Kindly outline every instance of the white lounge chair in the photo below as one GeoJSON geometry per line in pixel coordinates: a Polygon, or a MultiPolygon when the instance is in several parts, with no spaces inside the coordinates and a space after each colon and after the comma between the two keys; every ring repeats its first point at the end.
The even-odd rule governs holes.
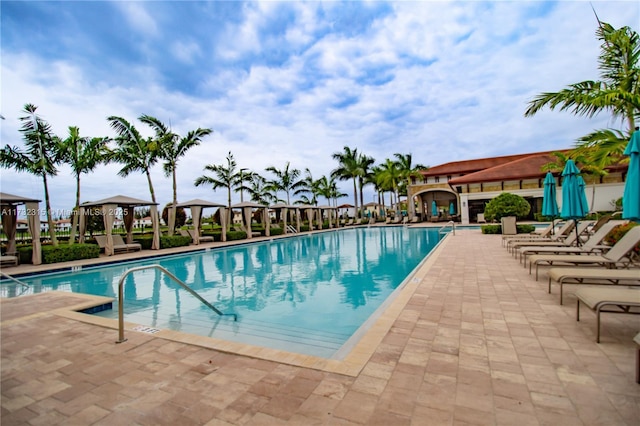
{"type": "Polygon", "coordinates": [[[537,242],[548,241],[560,241],[566,238],[569,233],[573,230],[575,225],[574,221],[566,221],[554,235],[549,234],[541,237],[528,235],[530,234],[519,236],[520,235],[509,236],[513,238],[507,239],[506,246],[509,253],[514,245],[529,245],[526,243],[533,241],[537,242]]]}
{"type": "Polygon", "coordinates": [[[577,299],[576,320],[580,322],[580,307],[581,302],[596,313],[596,342],[600,344],[600,333],[601,313],[615,313],[640,314],[640,289],[635,289],[623,288],[619,289],[601,288],[580,288],[575,294],[577,299]]]}
{"type": "Polygon", "coordinates": [[[577,242],[580,235],[586,231],[589,226],[592,226],[593,221],[584,221],[580,223],[576,232],[568,232],[565,238],[556,240],[544,241],[515,242],[512,246],[511,251],[513,255],[522,259],[521,252],[521,247],[526,247],[530,248],[535,247],[564,247],[577,246],[577,242]]]}
{"type": "MultiPolygon", "coordinates": [[[[636,245],[640,243],[640,226],[635,226],[628,231],[610,250],[605,253],[597,255],[589,254],[582,255],[578,254],[562,254],[558,255],[548,254],[539,254],[530,256],[529,261],[529,274],[535,264],[536,276],[536,281],[538,278],[539,265],[552,265],[559,264],[580,265],[603,266],[611,268],[615,268],[619,266],[626,267],[630,266],[632,259],[629,255],[636,245]]],[[[640,268],[638,272],[640,275],[640,268]]]]}
{"type": "Polygon", "coordinates": [[[484,213],[480,213],[478,214],[477,215],[477,223],[487,223],[485,217],[484,218],[484,213]]]}
{"type": "MultiPolygon", "coordinates": [[[[193,229],[183,230],[185,229],[180,229],[179,232],[182,236],[186,236],[189,237],[195,242],[196,231],[193,229]]],[[[198,236],[198,239],[199,243],[206,242],[214,242],[214,237],[212,236],[198,236]]]]}
{"type": "Polygon", "coordinates": [[[519,247],[520,256],[524,263],[525,268],[527,255],[534,254],[542,254],[546,253],[551,254],[597,254],[609,248],[610,247],[601,245],[602,241],[614,227],[628,223],[624,220],[614,220],[601,225],[597,232],[590,236],[586,242],[581,246],[525,246],[519,247]]]}
{"type": "Polygon", "coordinates": [[[586,267],[559,267],[555,268],[550,268],[548,272],[549,279],[548,286],[548,292],[551,293],[551,286],[552,282],[558,283],[560,287],[560,304],[563,305],[563,285],[567,284],[588,285],[619,285],[623,286],[636,285],[640,285],[640,270],[636,269],[614,269],[586,267]]]}
{"type": "MultiPolygon", "coordinates": [[[[125,243],[121,236],[118,234],[113,234],[112,237],[113,244],[114,254],[126,252],[137,251],[141,251],[141,244],[137,243],[131,243],[129,244],[125,243]]],[[[100,248],[104,251],[107,243],[107,239],[106,235],[99,235],[94,237],[100,248]]]]}
{"type": "Polygon", "coordinates": [[[9,266],[18,266],[19,262],[19,257],[16,255],[5,254],[1,256],[0,257],[0,266],[4,267],[9,266]]]}

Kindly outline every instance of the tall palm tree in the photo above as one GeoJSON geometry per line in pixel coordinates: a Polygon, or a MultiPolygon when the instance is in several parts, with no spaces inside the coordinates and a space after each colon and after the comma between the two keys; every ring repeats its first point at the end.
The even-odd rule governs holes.
{"type": "Polygon", "coordinates": [[[552,109],[569,110],[576,115],[591,117],[603,111],[611,113],[614,118],[627,122],[626,132],[612,129],[600,129],[578,139],[577,147],[597,149],[584,151],[601,168],[620,159],[623,151],[635,127],[636,120],[640,119],[640,46],[638,34],[629,27],[615,29],[609,24],[598,21],[599,26],[595,34],[602,43],[598,60],[601,80],[597,81],[585,81],[573,84],[557,92],[542,93],[530,101],[524,116],[532,116],[545,107],[552,109]]]}
{"type": "Polygon", "coordinates": [[[303,195],[305,199],[307,204],[313,205],[317,205],[317,198],[319,194],[318,181],[314,180],[311,172],[309,168],[305,168],[305,178],[302,180],[303,184],[299,188],[295,190],[293,194],[294,196],[303,195]],[[311,197],[307,196],[308,193],[311,197]]]}
{"type": "Polygon", "coordinates": [[[7,145],[0,150],[0,166],[6,168],[12,168],[19,172],[26,172],[41,177],[43,182],[45,197],[45,207],[49,233],[53,246],[58,244],[52,217],[47,177],[57,175],[56,165],[60,163],[60,155],[58,139],[53,133],[50,124],[41,118],[36,112],[38,107],[32,104],[25,104],[23,111],[26,115],[21,117],[22,126],[20,131],[23,135],[25,146],[25,151],[16,146],[7,145]]]}
{"type": "Polygon", "coordinates": [[[273,166],[267,167],[265,170],[274,174],[276,178],[268,182],[277,191],[285,192],[287,197],[287,204],[290,204],[290,196],[291,192],[304,186],[304,181],[298,179],[300,175],[300,170],[291,167],[289,161],[285,165],[284,169],[278,169],[273,166]]]}
{"type": "Polygon", "coordinates": [[[151,167],[158,161],[160,152],[158,142],[151,138],[144,138],[135,127],[123,118],[115,116],[110,116],[107,120],[118,135],[115,139],[117,146],[112,153],[112,159],[117,162],[123,165],[118,175],[122,177],[126,177],[133,172],[142,172],[146,175],[152,202],[156,203],[155,193],[151,178],[150,171],[151,167]]]}
{"type": "MultiPolygon", "coordinates": [[[[256,177],[258,183],[262,177],[258,175],[250,170],[246,168],[241,168],[235,175],[233,187],[235,192],[240,192],[240,202],[242,203],[244,200],[244,191],[250,191],[250,186],[244,184],[253,184],[254,177],[256,177]]],[[[266,186],[266,179],[265,184],[266,186]]]]}
{"type": "Polygon", "coordinates": [[[353,180],[354,207],[356,212],[358,212],[358,195],[357,184],[361,169],[358,160],[359,154],[358,156],[357,148],[352,149],[345,145],[342,152],[337,152],[332,154],[332,158],[338,161],[339,166],[331,172],[330,176],[339,180],[353,180]]]}
{"type": "MultiPolygon", "coordinates": [[[[226,158],[227,163],[226,167],[223,165],[218,165],[210,164],[205,166],[203,170],[213,172],[215,176],[202,175],[195,180],[194,185],[197,186],[211,185],[214,191],[219,188],[227,188],[228,207],[230,210],[232,202],[231,195],[233,186],[236,181],[236,174],[237,164],[231,152],[229,152],[226,158]]],[[[231,215],[228,215],[228,220],[231,224],[231,215]]]]}
{"type": "Polygon", "coordinates": [[[82,137],[78,127],[70,126],[68,136],[66,139],[59,141],[63,163],[69,164],[76,180],[76,197],[69,242],[73,244],[78,224],[78,216],[81,194],[81,174],[92,172],[98,165],[109,161],[110,151],[108,147],[109,138],[105,137],[82,137]]]}
{"type": "Polygon", "coordinates": [[[391,206],[395,205],[397,210],[399,210],[399,186],[402,181],[403,183],[403,175],[398,163],[398,162],[387,159],[379,167],[379,185],[387,191],[390,191],[393,198],[391,201],[391,206]]]}
{"type": "Polygon", "coordinates": [[[368,181],[368,177],[370,176],[371,172],[371,168],[375,162],[374,158],[361,154],[360,154],[357,161],[359,170],[358,179],[359,190],[360,202],[361,209],[364,209],[364,204],[363,189],[365,185],[368,181]]]}
{"type": "Polygon", "coordinates": [[[408,199],[408,189],[413,178],[417,178],[421,176],[420,171],[428,169],[428,167],[421,164],[412,165],[412,153],[407,154],[395,153],[396,162],[400,171],[402,180],[399,184],[398,195],[403,195],[407,196],[407,208],[413,213],[415,208],[409,206],[409,202],[413,203],[413,201],[408,199]]]}
{"type": "Polygon", "coordinates": [[[178,160],[185,155],[189,149],[200,145],[202,138],[212,133],[214,130],[207,128],[200,128],[188,132],[186,136],[182,137],[172,132],[166,125],[156,118],[148,115],[142,115],[139,120],[148,125],[155,131],[156,137],[156,142],[159,148],[159,157],[164,160],[163,167],[165,176],[172,176],[172,187],[173,199],[171,207],[172,213],[168,215],[168,234],[173,235],[174,231],[177,206],[177,175],[176,173],[178,160]]]}
{"type": "Polygon", "coordinates": [[[317,189],[317,195],[325,197],[327,200],[327,204],[337,207],[337,200],[341,197],[347,195],[339,191],[335,178],[323,176],[315,182],[315,186],[317,189]]]}
{"type": "Polygon", "coordinates": [[[267,180],[263,177],[256,173],[250,173],[249,185],[245,188],[250,196],[251,201],[264,205],[268,205],[272,203],[277,201],[277,197],[272,193],[272,189],[267,180]]]}

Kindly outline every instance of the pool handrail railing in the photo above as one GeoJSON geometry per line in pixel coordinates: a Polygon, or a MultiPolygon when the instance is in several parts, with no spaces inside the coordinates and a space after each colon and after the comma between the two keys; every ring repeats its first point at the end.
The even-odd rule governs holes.
{"type": "Polygon", "coordinates": [[[439,229],[438,233],[441,234],[445,229],[446,228],[450,226],[452,229],[452,233],[455,237],[455,222],[453,221],[448,221],[446,224],[439,229]]]}
{"type": "Polygon", "coordinates": [[[152,264],[128,269],[121,277],[119,281],[118,292],[118,305],[119,339],[115,343],[121,343],[127,340],[124,336],[124,317],[123,306],[124,302],[123,293],[123,286],[125,278],[130,274],[137,271],[149,269],[154,269],[159,270],[162,272],[191,294],[216,313],[221,316],[233,316],[235,321],[237,321],[237,314],[233,313],[223,313],[192,289],[185,283],[165,268],[157,264],[152,264]]]}

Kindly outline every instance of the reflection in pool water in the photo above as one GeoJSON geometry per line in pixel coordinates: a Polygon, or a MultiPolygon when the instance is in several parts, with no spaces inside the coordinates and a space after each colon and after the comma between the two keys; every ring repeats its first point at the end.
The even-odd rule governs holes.
{"type": "MultiPolygon", "coordinates": [[[[222,312],[238,314],[238,322],[217,315],[165,275],[156,270],[138,271],[127,276],[124,283],[124,307],[125,321],[162,329],[168,329],[318,356],[331,357],[372,314],[418,265],[440,240],[436,229],[396,227],[362,227],[304,235],[143,261],[122,263],[60,274],[43,275],[21,279],[32,287],[32,292],[59,290],[85,293],[111,297],[117,297],[119,279],[126,270],[135,266],[159,264],[174,274],[222,312]]],[[[115,309],[97,314],[104,317],[118,318],[115,309]]],[[[3,295],[7,296],[13,286],[3,284],[3,295]]]]}

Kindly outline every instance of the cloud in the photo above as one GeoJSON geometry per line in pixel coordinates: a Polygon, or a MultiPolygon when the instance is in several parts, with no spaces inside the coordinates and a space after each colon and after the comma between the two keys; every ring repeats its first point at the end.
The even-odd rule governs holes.
{"type": "MultiPolygon", "coordinates": [[[[2,120],[1,133],[3,144],[21,145],[18,117],[24,103],[33,102],[59,135],[65,135],[68,126],[79,125],[82,135],[113,135],[105,117],[112,115],[125,117],[147,136],[152,132],[136,119],[142,114],[156,116],[181,135],[198,127],[211,127],[215,132],[180,160],[178,171],[179,199],[204,198],[226,203],[226,193],[192,186],[206,164],[222,164],[230,150],[240,165],[267,176],[267,166],[283,167],[288,160],[295,169],[311,169],[314,178],[329,174],[337,165],[330,155],[349,145],[381,162],[397,153],[412,153],[415,162],[430,165],[459,160],[570,147],[578,137],[596,128],[619,125],[603,115],[591,119],[546,110],[529,119],[523,117],[527,102],[540,92],[558,90],[570,83],[598,77],[596,21],[587,2],[494,2],[149,2],[83,3],[77,9],[62,1],[56,10],[75,31],[73,37],[60,31],[58,23],[45,19],[32,40],[18,30],[23,16],[52,16],[47,4],[13,3],[2,12],[2,120]],[[106,23],[126,21],[126,31],[108,33],[106,23]],[[45,50],[33,48],[45,38],[49,41],[45,50]]],[[[118,194],[148,197],[147,181],[141,173],[124,179],[117,176],[118,165],[108,165],[83,178],[83,201],[118,194]]],[[[637,25],[640,6],[632,2],[602,2],[594,5],[601,19],[616,26],[637,25]]],[[[2,170],[2,191],[42,197],[42,185],[37,178],[2,170]]],[[[75,188],[67,169],[51,180],[53,201],[57,207],[72,206],[75,188]]],[[[159,166],[153,168],[152,179],[161,205],[171,200],[171,185],[159,166]]],[[[348,182],[341,182],[343,192],[352,193],[348,182]]]]}

